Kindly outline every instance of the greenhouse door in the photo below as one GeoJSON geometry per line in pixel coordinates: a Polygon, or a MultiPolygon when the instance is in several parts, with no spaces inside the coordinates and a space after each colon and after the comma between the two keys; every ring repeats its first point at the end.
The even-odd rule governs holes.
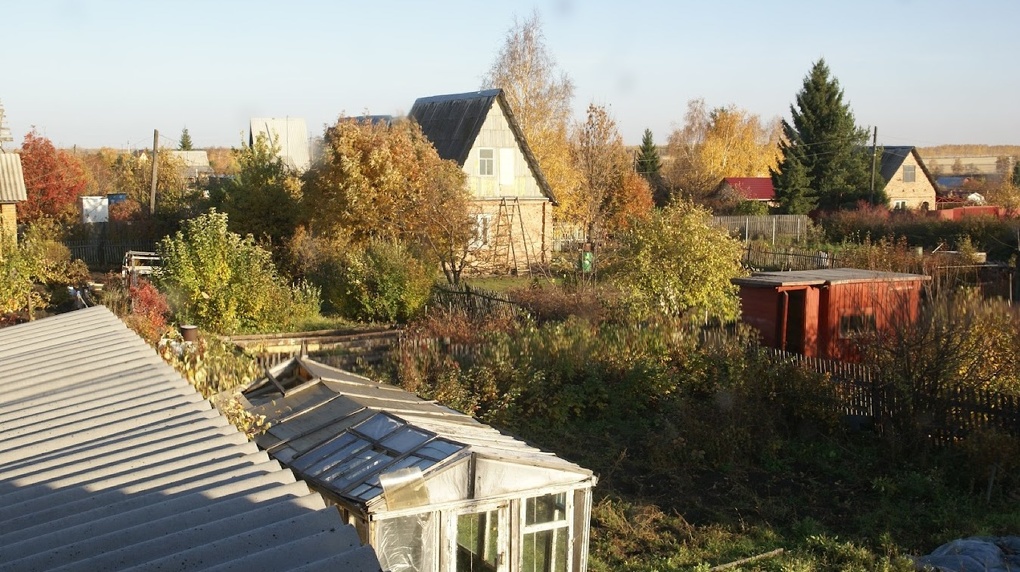
{"type": "Polygon", "coordinates": [[[447,562],[454,561],[445,569],[457,572],[504,572],[508,570],[508,543],[509,539],[508,508],[505,503],[478,511],[456,514],[448,523],[453,525],[446,536],[446,546],[448,547],[447,562]]]}

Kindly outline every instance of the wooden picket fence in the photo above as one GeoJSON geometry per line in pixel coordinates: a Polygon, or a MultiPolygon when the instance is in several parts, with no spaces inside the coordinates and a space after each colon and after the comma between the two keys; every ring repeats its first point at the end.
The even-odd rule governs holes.
{"type": "Polygon", "coordinates": [[[443,286],[434,286],[430,306],[434,308],[438,307],[456,311],[461,311],[472,317],[489,316],[518,318],[528,313],[522,306],[510,299],[508,295],[474,287],[465,284],[459,288],[454,289],[443,286]]]}
{"type": "MultiPolygon", "coordinates": [[[[870,428],[880,433],[902,422],[916,422],[923,420],[921,427],[933,444],[941,446],[952,445],[976,431],[994,430],[1020,437],[1020,398],[986,390],[959,387],[950,389],[915,388],[908,397],[896,392],[882,381],[880,372],[867,365],[813,357],[752,345],[747,351],[760,352],[771,360],[791,362],[808,370],[823,374],[833,384],[840,403],[839,412],[847,423],[856,428],[870,428]]],[[[453,357],[466,366],[484,359],[510,358],[498,355],[499,348],[477,344],[459,344],[440,339],[400,337],[399,351],[406,355],[444,355],[453,357]]],[[[735,334],[724,329],[702,329],[694,333],[703,346],[724,343],[735,334]]]]}
{"type": "Polygon", "coordinates": [[[96,240],[77,240],[73,241],[65,241],[64,245],[69,249],[72,259],[82,260],[92,269],[120,269],[125,253],[130,250],[143,251],[154,251],[156,244],[151,241],[111,242],[96,240]]]}
{"type": "Polygon", "coordinates": [[[997,431],[1020,437],[1020,398],[983,388],[954,387],[948,388],[914,387],[907,396],[892,389],[881,377],[880,373],[866,365],[803,356],[770,348],[762,350],[773,359],[792,361],[812,371],[824,374],[836,384],[837,394],[841,399],[842,413],[852,422],[870,425],[880,432],[886,427],[905,420],[919,424],[932,443],[942,446],[952,445],[976,431],[997,431]]]}

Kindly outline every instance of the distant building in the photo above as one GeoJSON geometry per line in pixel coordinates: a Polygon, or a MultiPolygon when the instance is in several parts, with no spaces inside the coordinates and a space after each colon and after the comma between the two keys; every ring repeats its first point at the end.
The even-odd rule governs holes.
{"type": "Polygon", "coordinates": [[[889,208],[901,210],[935,210],[937,183],[918,153],[914,146],[888,146],[883,148],[880,166],[880,173],[885,182],[884,190],[889,200],[889,208]]]}
{"type": "Polygon", "coordinates": [[[426,97],[416,100],[409,114],[433,144],[441,158],[454,161],[467,173],[468,187],[476,207],[476,258],[494,273],[530,271],[530,264],[548,263],[552,240],[552,208],[555,203],[554,193],[547,182],[502,90],[493,89],[484,91],[426,97]]]}
{"type": "Polygon", "coordinates": [[[249,144],[253,144],[259,134],[265,135],[270,145],[278,147],[280,157],[288,167],[300,172],[306,171],[311,165],[309,136],[305,120],[301,118],[286,117],[284,118],[254,118],[250,119],[249,144]]]}
{"type": "Polygon", "coordinates": [[[203,150],[171,150],[172,156],[180,160],[183,164],[184,170],[183,174],[185,178],[192,182],[198,181],[212,174],[213,170],[209,161],[208,153],[203,150]]]}
{"type": "Polygon", "coordinates": [[[712,195],[719,199],[762,202],[774,207],[775,201],[775,191],[770,177],[728,177],[722,179],[712,195]]]}
{"type": "Polygon", "coordinates": [[[0,150],[0,236],[7,234],[12,234],[16,236],[17,226],[17,203],[27,200],[27,195],[20,155],[16,153],[8,153],[0,150]]]}

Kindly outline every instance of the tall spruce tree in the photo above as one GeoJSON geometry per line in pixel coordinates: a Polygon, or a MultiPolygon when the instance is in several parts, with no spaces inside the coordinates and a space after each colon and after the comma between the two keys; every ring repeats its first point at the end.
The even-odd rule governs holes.
{"type": "Polygon", "coordinates": [[[868,130],[857,126],[849,105],[843,102],[843,91],[823,60],[819,59],[805,78],[801,90],[796,97],[796,104],[791,106],[792,123],[782,120],[784,140],[779,144],[783,159],[771,174],[782,212],[802,214],[814,209],[831,210],[853,207],[862,200],[884,205],[888,199],[880,189],[885,185],[877,184],[875,194],[871,190],[871,151],[867,144],[868,130]]]}
{"type": "Polygon", "coordinates": [[[652,131],[646,128],[637,154],[635,169],[649,184],[651,188],[655,204],[660,207],[664,206],[670,201],[663,178],[660,172],[662,165],[657,146],[654,142],[652,131]]]}

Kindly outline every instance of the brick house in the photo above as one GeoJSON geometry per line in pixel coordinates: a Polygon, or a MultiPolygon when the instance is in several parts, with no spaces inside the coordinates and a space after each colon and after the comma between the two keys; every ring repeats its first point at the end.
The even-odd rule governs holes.
{"type": "Polygon", "coordinates": [[[892,146],[883,148],[881,160],[880,173],[886,182],[884,189],[889,200],[889,208],[905,210],[935,210],[937,184],[934,178],[913,146],[892,146]]]}

